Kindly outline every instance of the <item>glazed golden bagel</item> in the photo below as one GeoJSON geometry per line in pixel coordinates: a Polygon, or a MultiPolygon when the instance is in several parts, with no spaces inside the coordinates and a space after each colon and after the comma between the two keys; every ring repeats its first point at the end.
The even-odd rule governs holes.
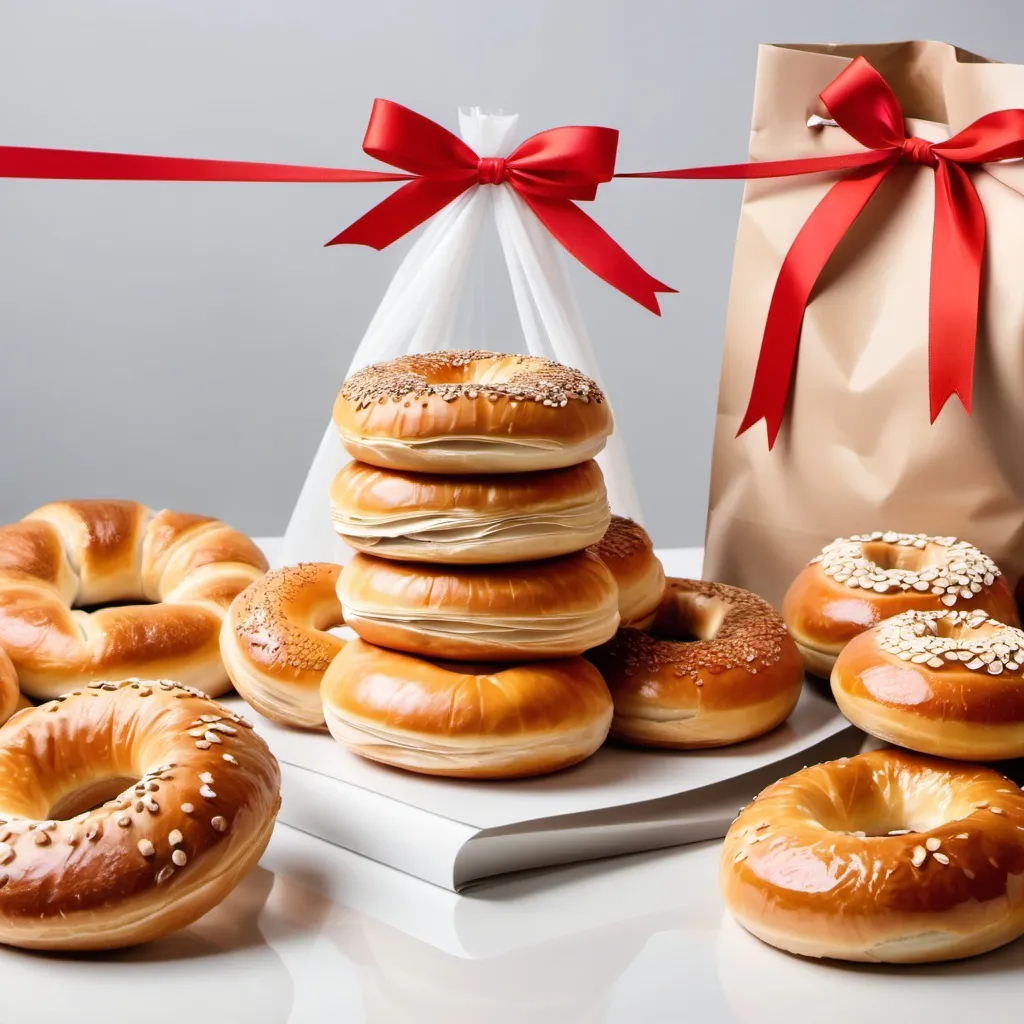
{"type": "Polygon", "coordinates": [[[879,738],[914,750],[948,758],[985,761],[1024,757],[1024,631],[989,618],[983,611],[946,611],[938,612],[908,612],[885,621],[851,641],[837,659],[830,682],[840,711],[856,726],[879,738]]]}
{"type": "Polygon", "coordinates": [[[276,760],[248,723],[197,691],[171,681],[97,683],[18,714],[0,730],[0,942],[25,948],[75,950],[110,949],[155,939],[190,924],[222,900],[257,862],[269,839],[279,805],[279,770],[276,760]]]}
{"type": "Polygon", "coordinates": [[[223,660],[234,687],[245,700],[262,715],[285,725],[315,729],[324,725],[320,688],[325,669],[344,646],[346,641],[326,631],[344,624],[342,609],[335,589],[341,567],[326,563],[308,563],[271,571],[236,596],[224,620],[220,641],[223,660]]]}
{"type": "Polygon", "coordinates": [[[333,418],[344,446],[355,459],[379,467],[427,473],[513,473],[561,468],[587,461],[600,452],[613,428],[612,415],[601,391],[594,382],[577,371],[539,357],[472,350],[455,350],[408,355],[360,370],[344,383],[335,404],[333,418]]]}
{"type": "Polygon", "coordinates": [[[332,735],[342,745],[363,757],[419,773],[476,778],[514,778],[548,773],[579,762],[594,753],[605,741],[612,715],[611,697],[598,672],[581,657],[513,665],[448,663],[413,657],[356,640],[346,646],[325,672],[322,689],[325,719],[332,735]]]}
{"type": "Polygon", "coordinates": [[[590,547],[590,551],[602,560],[615,577],[618,590],[618,603],[621,625],[644,630],[649,629],[653,623],[665,592],[666,580],[662,564],[654,553],[653,544],[645,530],[631,519],[612,515],[611,521],[601,540],[590,547]]]}
{"type": "Polygon", "coordinates": [[[943,761],[894,750],[879,750],[806,768],[768,787],[737,816],[725,839],[719,876],[725,904],[743,927],[767,943],[800,955],[859,961],[906,963],[958,959],[990,950],[1024,935],[1024,795],[1012,782],[991,769],[943,761]]]}
{"type": "Polygon", "coordinates": [[[778,613],[755,594],[725,584],[670,578],[649,635],[636,628],[621,628],[610,642],[586,655],[605,677],[616,708],[610,734],[637,745],[683,749],[715,747],[735,743],[764,734],[788,719],[800,696],[804,675],[802,660],[778,613]]]}
{"type": "Polygon", "coordinates": [[[23,699],[19,689],[17,675],[13,665],[6,653],[0,647],[0,725],[7,721],[18,709],[23,699]]]}
{"type": "Polygon", "coordinates": [[[549,558],[581,550],[602,537],[611,517],[602,472],[594,461],[563,469],[503,475],[440,476],[381,469],[352,461],[336,476],[330,491],[335,529],[352,548],[392,559],[468,564],[491,564],[549,558]]]}
{"type": "Polygon", "coordinates": [[[0,527],[0,643],[14,663],[22,692],[35,699],[47,699],[90,680],[116,680],[138,676],[169,676],[218,696],[231,686],[220,658],[218,639],[223,615],[237,593],[267,570],[266,559],[250,539],[212,518],[167,511],[155,512],[130,501],[69,501],[43,506],[18,523],[0,527]],[[95,608],[125,601],[128,605],[95,608]]]}
{"type": "Polygon", "coordinates": [[[832,541],[797,577],[786,594],[782,606],[783,618],[799,647],[809,671],[827,680],[840,651],[853,637],[883,620],[908,610],[982,609],[1001,621],[1019,626],[1017,609],[1008,584],[993,561],[972,545],[952,538],[890,532],[875,533],[832,541]]]}
{"type": "Polygon", "coordinates": [[[394,562],[359,553],[343,569],[337,585],[346,624],[367,642],[419,655],[460,660],[537,660],[578,655],[612,637],[618,626],[617,585],[603,561],[586,551],[555,559],[494,567],[454,566],[394,562]]]}

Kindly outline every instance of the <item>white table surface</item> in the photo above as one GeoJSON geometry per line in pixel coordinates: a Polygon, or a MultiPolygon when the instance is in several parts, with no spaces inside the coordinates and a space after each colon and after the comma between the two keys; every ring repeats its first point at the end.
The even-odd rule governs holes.
{"type": "MultiPolygon", "coordinates": [[[[1016,1018],[1024,992],[1024,940],[969,962],[923,967],[890,968],[817,963],[782,954],[744,933],[724,912],[717,890],[718,842],[532,873],[459,897],[280,825],[259,866],[223,904],[190,928],[168,939],[126,951],[88,955],[44,955],[0,948],[0,1020],[15,1022],[185,1024],[192,1019],[240,1022],[447,1024],[644,1024],[742,1022],[746,1024],[852,1024],[997,1022],[1016,1018]]],[[[667,570],[676,576],[697,571],[700,552],[663,552],[667,570]]]]}

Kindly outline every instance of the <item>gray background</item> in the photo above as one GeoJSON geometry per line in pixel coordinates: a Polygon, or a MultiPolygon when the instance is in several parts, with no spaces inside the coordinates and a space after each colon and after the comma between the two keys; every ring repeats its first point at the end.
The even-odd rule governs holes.
{"type": "MultiPolygon", "coordinates": [[[[503,4],[468,0],[0,0],[0,143],[369,167],[358,146],[373,96],[392,97],[452,127],[459,103],[520,112],[524,134],[563,123],[605,123],[622,129],[618,167],[643,169],[744,159],[757,44],[762,41],[864,42],[908,38],[940,38],[1001,60],[1024,61],[1024,5],[1018,0],[854,0],[703,2],[656,0],[521,0],[503,4]]],[[[216,514],[257,535],[282,532],[356,343],[404,249],[321,248],[321,244],[387,192],[387,186],[346,185],[91,183],[0,181],[0,521],[9,521],[56,497],[123,496],[166,507],[216,514]]],[[[649,270],[681,291],[665,298],[660,321],[574,266],[574,279],[633,463],[650,531],[661,545],[696,544],[702,539],[721,341],[740,186],[734,183],[624,182],[604,187],[592,210],[603,225],[649,270]]],[[[479,343],[517,348],[500,334],[509,308],[497,265],[489,262],[488,313],[479,343]]]]}

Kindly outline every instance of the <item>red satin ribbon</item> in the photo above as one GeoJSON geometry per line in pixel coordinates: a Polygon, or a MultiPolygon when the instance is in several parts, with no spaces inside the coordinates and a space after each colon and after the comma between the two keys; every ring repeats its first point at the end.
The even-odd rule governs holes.
{"type": "Polygon", "coordinates": [[[906,134],[902,109],[888,84],[863,57],[856,57],[819,96],[837,124],[867,149],[863,153],[618,175],[615,176],[687,179],[764,178],[840,170],[852,172],[830,188],[799,231],[783,262],[771,300],[750,399],[737,436],[764,418],[770,447],[774,446],[783,422],[805,310],[816,282],[832,253],[889,172],[902,160],[933,168],[936,176],[929,315],[929,378],[930,418],[933,423],[948,399],[955,394],[970,414],[985,234],[984,210],[965,167],[1024,156],[1024,109],[1003,110],[984,115],[949,140],[935,144],[906,134]]]}
{"type": "Polygon", "coordinates": [[[364,244],[379,250],[398,240],[476,184],[507,184],[519,195],[560,244],[593,273],[659,316],[657,293],[675,291],[645,272],[575,201],[594,200],[599,185],[612,179],[619,132],[612,129],[580,126],[555,128],[530,137],[506,158],[479,157],[458,137],[427,118],[391,101],[376,99],[364,140],[364,152],[408,173],[377,172],[316,167],[0,146],[0,177],[123,180],[308,182],[402,182],[406,183],[326,244],[364,244]]]}

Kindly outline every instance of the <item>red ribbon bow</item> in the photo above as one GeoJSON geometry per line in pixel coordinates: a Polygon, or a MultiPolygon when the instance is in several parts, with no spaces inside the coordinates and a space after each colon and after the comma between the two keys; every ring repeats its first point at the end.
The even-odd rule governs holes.
{"type": "Polygon", "coordinates": [[[326,244],[364,244],[379,250],[391,244],[477,184],[508,185],[518,194],[562,246],[593,273],[659,316],[657,293],[675,291],[646,273],[597,223],[573,202],[594,200],[598,185],[613,178],[618,132],[613,129],[585,126],[560,127],[531,136],[507,157],[478,157],[462,140],[431,120],[391,101],[376,99],[363,143],[364,152],[409,173],[380,172],[304,166],[0,146],[0,177],[124,180],[328,182],[407,182],[403,186],[326,244]]]}
{"type": "Polygon", "coordinates": [[[774,445],[783,422],[804,313],[815,284],[832,253],[889,172],[902,160],[930,167],[935,171],[935,215],[932,247],[929,319],[929,389],[931,422],[955,393],[970,414],[985,234],[985,214],[966,167],[1024,156],[1024,109],[1003,110],[984,115],[949,140],[936,144],[907,134],[899,101],[881,75],[862,57],[855,58],[819,96],[838,125],[868,149],[863,153],[620,175],[616,177],[714,178],[764,178],[846,169],[852,172],[833,186],[806,220],[784,259],[771,300],[749,403],[737,436],[764,418],[770,447],[774,445]]]}

